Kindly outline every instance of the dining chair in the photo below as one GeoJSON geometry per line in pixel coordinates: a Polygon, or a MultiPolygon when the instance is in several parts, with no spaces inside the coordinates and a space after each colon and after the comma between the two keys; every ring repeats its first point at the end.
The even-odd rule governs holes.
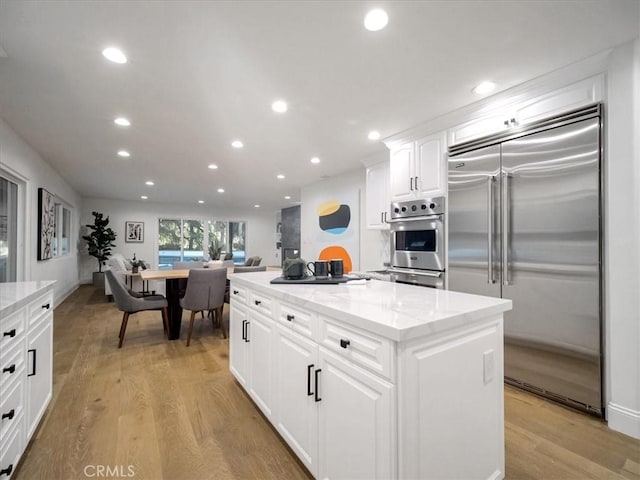
{"type": "Polygon", "coordinates": [[[262,258],[263,257],[257,256],[255,256],[252,263],[252,266],[259,266],[261,262],[262,258]]]}
{"type": "Polygon", "coordinates": [[[123,312],[123,316],[119,336],[119,341],[118,348],[122,348],[129,317],[131,314],[143,311],[156,310],[160,310],[162,313],[163,324],[165,335],[168,335],[169,330],[168,325],[168,304],[166,298],[161,295],[138,296],[137,292],[130,291],[126,287],[111,270],[105,270],[105,276],[110,286],[115,303],[118,309],[123,312]]]}
{"type": "Polygon", "coordinates": [[[233,258],[233,253],[231,252],[227,252],[224,256],[223,260],[232,260],[233,258]]]}
{"type": "Polygon", "coordinates": [[[203,268],[203,262],[201,261],[175,261],[172,268],[173,270],[194,269],[199,268],[203,268]]]}
{"type": "Polygon", "coordinates": [[[216,321],[222,330],[223,338],[227,338],[227,334],[222,320],[227,274],[226,268],[216,268],[214,269],[194,269],[190,271],[187,284],[186,292],[180,303],[183,309],[191,311],[187,342],[189,347],[192,334],[196,312],[212,311],[212,322],[215,327],[216,321]]]}
{"type": "Polygon", "coordinates": [[[244,265],[245,266],[252,266],[255,257],[251,256],[251,257],[246,258],[244,265]]]}

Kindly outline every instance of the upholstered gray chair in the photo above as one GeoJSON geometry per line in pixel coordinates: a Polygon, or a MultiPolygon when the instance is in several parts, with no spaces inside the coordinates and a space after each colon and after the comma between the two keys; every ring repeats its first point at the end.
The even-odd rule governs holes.
{"type": "Polygon", "coordinates": [[[190,269],[203,268],[203,261],[175,261],[172,268],[173,270],[190,269]]]}
{"type": "Polygon", "coordinates": [[[161,310],[165,334],[168,334],[168,316],[167,301],[165,297],[161,295],[142,296],[142,295],[127,289],[114,272],[110,270],[105,270],[105,276],[110,286],[115,303],[118,309],[123,312],[123,317],[120,330],[118,348],[122,348],[128,321],[130,315],[141,311],[156,310],[161,310]]]}
{"type": "Polygon", "coordinates": [[[266,266],[235,266],[234,269],[233,273],[240,273],[255,272],[266,271],[266,266]]]}
{"type": "Polygon", "coordinates": [[[245,260],[244,266],[252,266],[255,257],[252,256],[247,258],[245,260]]]}
{"type": "Polygon", "coordinates": [[[233,253],[231,252],[227,252],[224,256],[223,260],[232,260],[233,258],[233,253]]]}
{"type": "Polygon", "coordinates": [[[254,256],[253,259],[252,266],[259,266],[261,262],[262,258],[263,257],[258,256],[254,256]]]}
{"type": "Polygon", "coordinates": [[[223,338],[227,338],[226,331],[222,320],[227,274],[226,268],[216,268],[212,269],[194,269],[190,271],[185,295],[180,301],[182,308],[191,311],[187,342],[189,347],[196,313],[206,311],[212,312],[212,321],[215,327],[216,322],[219,324],[223,334],[223,338]]]}

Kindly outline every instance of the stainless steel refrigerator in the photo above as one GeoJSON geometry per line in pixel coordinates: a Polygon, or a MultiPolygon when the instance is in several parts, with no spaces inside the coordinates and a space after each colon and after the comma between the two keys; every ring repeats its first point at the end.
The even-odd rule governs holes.
{"type": "Polygon", "coordinates": [[[505,381],[556,400],[598,415],[603,415],[602,390],[602,216],[601,105],[594,106],[543,121],[523,129],[454,146],[449,149],[448,206],[448,288],[452,290],[511,299],[514,309],[505,315],[505,381]]]}

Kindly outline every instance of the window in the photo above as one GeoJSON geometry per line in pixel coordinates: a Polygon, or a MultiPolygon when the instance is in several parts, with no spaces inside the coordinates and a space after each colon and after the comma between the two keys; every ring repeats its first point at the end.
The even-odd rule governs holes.
{"type": "Polygon", "coordinates": [[[215,220],[206,221],[207,229],[204,221],[192,219],[159,219],[158,258],[158,269],[171,269],[175,261],[202,261],[212,259],[222,259],[227,252],[232,252],[234,263],[242,264],[245,260],[246,222],[242,222],[215,220]]]}
{"type": "Polygon", "coordinates": [[[0,282],[15,282],[17,278],[17,241],[18,227],[17,223],[18,209],[18,185],[1,176],[0,178],[0,282]]]}
{"type": "Polygon", "coordinates": [[[55,204],[54,234],[53,253],[54,257],[68,255],[70,252],[70,238],[71,216],[71,212],[67,207],[60,203],[55,204]]]}

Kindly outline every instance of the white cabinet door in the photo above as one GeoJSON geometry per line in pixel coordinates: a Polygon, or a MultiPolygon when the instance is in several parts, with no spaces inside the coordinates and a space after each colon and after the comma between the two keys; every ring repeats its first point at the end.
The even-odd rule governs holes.
{"type": "Polygon", "coordinates": [[[413,185],[414,177],[413,171],[414,165],[414,142],[409,142],[391,150],[390,159],[390,195],[392,202],[411,200],[414,195],[414,189],[413,185]]]}
{"type": "Polygon", "coordinates": [[[230,309],[229,330],[230,366],[230,370],[235,377],[242,386],[247,390],[248,375],[247,377],[248,360],[247,362],[249,344],[246,341],[246,326],[247,320],[246,309],[247,308],[232,300],[230,309]]]}
{"type": "Polygon", "coordinates": [[[398,409],[399,413],[400,478],[500,478],[504,477],[503,369],[502,321],[499,317],[472,332],[467,331],[413,341],[404,347],[400,361],[401,379],[398,409]],[[452,458],[452,452],[457,452],[459,458],[452,458]]]}
{"type": "Polygon", "coordinates": [[[503,110],[495,111],[481,117],[450,128],[448,132],[448,146],[455,145],[488,135],[500,132],[509,128],[512,116],[509,111],[503,110]]]}
{"type": "Polygon", "coordinates": [[[275,423],[277,429],[290,447],[313,475],[317,477],[318,439],[318,408],[315,399],[315,370],[319,368],[318,361],[318,347],[316,343],[286,328],[281,326],[276,329],[276,365],[275,369],[276,383],[276,402],[278,406],[277,419],[275,423]]]}
{"type": "Polygon", "coordinates": [[[389,225],[387,222],[390,203],[389,194],[389,185],[390,181],[389,174],[389,160],[367,168],[366,173],[366,188],[367,228],[372,229],[388,229],[389,225]]]}
{"type": "Polygon", "coordinates": [[[41,418],[52,396],[52,352],[53,330],[53,314],[51,312],[29,332],[27,343],[27,402],[27,438],[31,437],[41,418]]]}
{"type": "Polygon", "coordinates": [[[249,393],[253,399],[263,412],[267,418],[271,419],[274,413],[273,390],[273,373],[274,323],[262,314],[250,309],[246,335],[249,347],[249,393]]]}
{"type": "Polygon", "coordinates": [[[536,97],[517,106],[515,116],[519,125],[522,125],[534,122],[582,107],[592,104],[603,99],[604,83],[604,78],[601,74],[597,76],[588,78],[541,96],[536,97]]]}
{"type": "Polygon", "coordinates": [[[347,362],[320,346],[320,373],[318,391],[321,400],[318,404],[319,414],[319,479],[388,479],[397,477],[396,465],[395,400],[393,385],[347,362]]]}
{"type": "Polygon", "coordinates": [[[418,198],[427,198],[444,195],[445,193],[445,170],[446,158],[444,154],[445,136],[442,132],[424,138],[416,142],[416,163],[414,187],[417,192],[418,198]]]}

